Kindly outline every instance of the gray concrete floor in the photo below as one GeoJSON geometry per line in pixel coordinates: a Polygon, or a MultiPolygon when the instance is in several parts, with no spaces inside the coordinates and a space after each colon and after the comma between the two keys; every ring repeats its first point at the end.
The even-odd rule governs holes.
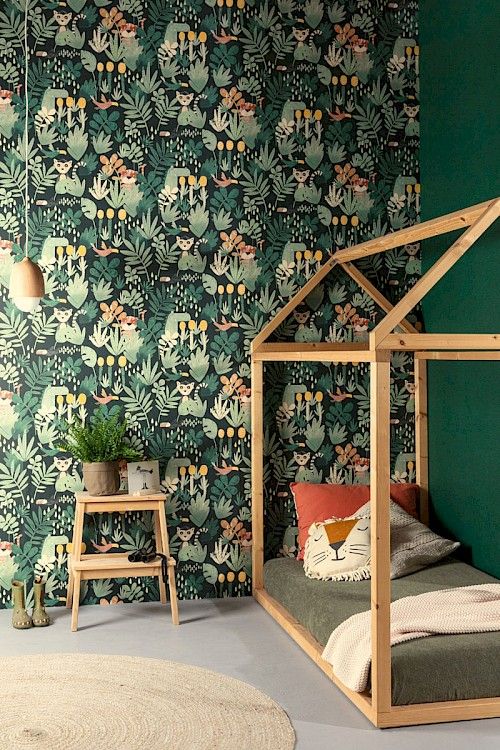
{"type": "Polygon", "coordinates": [[[458,750],[498,750],[500,746],[500,720],[495,719],[378,731],[350,703],[268,615],[251,598],[239,599],[180,602],[181,627],[175,628],[171,623],[169,610],[156,603],[108,606],[85,606],[80,609],[79,632],[70,633],[69,611],[61,608],[49,610],[55,622],[50,628],[15,631],[10,626],[10,611],[0,611],[0,656],[57,652],[70,652],[136,655],[188,663],[223,673],[252,684],[273,698],[287,711],[297,734],[297,750],[413,750],[441,750],[444,746],[458,750]]]}

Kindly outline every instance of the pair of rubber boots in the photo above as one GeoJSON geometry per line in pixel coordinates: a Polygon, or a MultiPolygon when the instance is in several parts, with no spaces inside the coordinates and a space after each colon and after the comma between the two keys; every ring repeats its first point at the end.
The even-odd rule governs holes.
{"type": "Polygon", "coordinates": [[[33,590],[34,594],[34,608],[31,616],[27,613],[25,602],[25,590],[24,581],[13,580],[12,583],[12,597],[13,607],[12,624],[15,629],[27,629],[33,627],[44,627],[50,625],[51,621],[46,612],[44,605],[45,583],[35,581],[33,590]]]}

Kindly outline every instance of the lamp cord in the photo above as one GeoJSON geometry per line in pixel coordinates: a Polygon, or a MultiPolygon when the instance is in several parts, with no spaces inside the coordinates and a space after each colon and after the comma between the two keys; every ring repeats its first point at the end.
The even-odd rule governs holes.
{"type": "Polygon", "coordinates": [[[28,35],[28,10],[29,0],[25,0],[25,27],[24,31],[25,51],[25,72],[24,83],[25,105],[25,193],[25,255],[28,259],[29,251],[28,247],[29,235],[28,221],[29,213],[28,207],[29,197],[29,157],[28,153],[29,143],[29,126],[28,122],[29,118],[28,89],[28,64],[29,58],[28,35]]]}

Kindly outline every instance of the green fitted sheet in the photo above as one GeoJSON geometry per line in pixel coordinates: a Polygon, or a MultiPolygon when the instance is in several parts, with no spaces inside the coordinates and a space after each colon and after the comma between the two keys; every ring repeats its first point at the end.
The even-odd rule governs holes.
{"type": "MultiPolygon", "coordinates": [[[[392,701],[394,705],[500,696],[500,631],[475,634],[436,635],[392,646],[392,701]]],[[[289,558],[279,558],[268,561],[264,567],[264,581],[267,592],[287,609],[298,622],[308,629],[321,645],[325,645],[334,629],[352,615],[370,609],[370,581],[350,582],[330,582],[311,580],[304,575],[302,562],[289,558]]],[[[440,589],[495,582],[496,579],[464,563],[452,559],[448,560],[392,582],[392,600],[440,589]]]]}

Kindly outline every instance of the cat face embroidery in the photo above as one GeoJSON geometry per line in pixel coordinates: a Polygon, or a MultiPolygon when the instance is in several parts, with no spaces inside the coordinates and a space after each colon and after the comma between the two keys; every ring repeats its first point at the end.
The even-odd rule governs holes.
{"type": "Polygon", "coordinates": [[[69,24],[72,18],[72,12],[65,12],[65,13],[55,10],[54,11],[53,15],[55,20],[59,27],[59,32],[66,31],[69,24]]]}
{"type": "Polygon", "coordinates": [[[62,324],[66,324],[70,320],[72,313],[71,309],[65,310],[58,308],[54,308],[54,315],[57,321],[62,324]]]}
{"type": "Polygon", "coordinates": [[[72,464],[72,459],[68,458],[62,459],[54,456],[54,464],[58,471],[64,473],[68,472],[72,464]]]}
{"type": "Polygon", "coordinates": [[[71,169],[72,165],[72,160],[64,160],[54,159],[53,163],[56,170],[60,176],[59,179],[65,179],[66,176],[71,169]]]}
{"type": "Polygon", "coordinates": [[[409,105],[405,103],[403,106],[405,114],[407,115],[409,119],[415,119],[419,111],[419,105],[409,105]]]}
{"type": "Polygon", "coordinates": [[[185,238],[177,237],[176,243],[181,250],[183,256],[187,255],[189,251],[190,251],[194,244],[194,238],[185,238]]]}
{"type": "Polygon", "coordinates": [[[181,111],[185,112],[188,111],[189,106],[192,102],[194,98],[194,94],[192,92],[188,93],[183,93],[177,90],[176,95],[177,100],[181,106],[181,111]]]}
{"type": "Polygon", "coordinates": [[[187,383],[183,383],[177,380],[176,385],[178,391],[182,397],[182,401],[188,401],[190,396],[194,389],[194,382],[187,383]]]}
{"type": "Polygon", "coordinates": [[[419,245],[418,243],[415,243],[411,244],[405,245],[405,250],[409,256],[413,257],[417,255],[419,250],[419,245]]]}
{"type": "Polygon", "coordinates": [[[294,451],[293,457],[298,466],[303,467],[307,465],[309,461],[311,456],[310,452],[300,452],[294,451]]]}
{"type": "Polygon", "coordinates": [[[308,179],[310,174],[310,170],[300,170],[294,167],[293,171],[293,175],[297,182],[302,185],[306,183],[308,179]]]}
{"type": "Polygon", "coordinates": [[[309,531],[310,535],[307,544],[311,546],[310,557],[310,564],[314,565],[315,569],[322,568],[329,568],[333,571],[336,563],[343,563],[339,568],[354,570],[367,561],[370,541],[370,521],[368,517],[358,519],[346,519],[323,524],[314,524],[309,531]]]}
{"type": "Polygon", "coordinates": [[[182,548],[186,547],[194,535],[195,531],[195,527],[187,523],[178,526],[177,530],[177,534],[182,543],[181,546],[182,548]]]}
{"type": "Polygon", "coordinates": [[[294,38],[299,44],[299,46],[303,44],[307,39],[309,35],[309,29],[299,29],[293,26],[292,33],[294,38]]]}

